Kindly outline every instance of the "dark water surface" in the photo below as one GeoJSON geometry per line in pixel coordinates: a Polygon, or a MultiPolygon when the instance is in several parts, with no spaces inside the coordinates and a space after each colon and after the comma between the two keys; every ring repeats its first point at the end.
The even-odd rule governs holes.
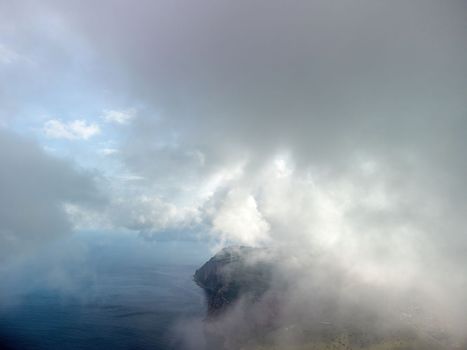
{"type": "Polygon", "coordinates": [[[0,342],[4,348],[20,349],[177,349],[177,336],[171,329],[178,320],[201,315],[203,311],[203,300],[200,291],[191,280],[195,266],[158,266],[153,268],[103,271],[92,285],[79,297],[64,296],[50,291],[36,292],[23,296],[21,302],[0,311],[0,342]]]}
{"type": "Polygon", "coordinates": [[[71,349],[178,349],[177,334],[174,329],[178,322],[203,315],[204,305],[202,292],[191,280],[197,265],[174,265],[149,263],[142,264],[96,264],[91,273],[84,274],[69,290],[49,288],[34,288],[21,294],[14,302],[0,304],[0,349],[71,349]]]}

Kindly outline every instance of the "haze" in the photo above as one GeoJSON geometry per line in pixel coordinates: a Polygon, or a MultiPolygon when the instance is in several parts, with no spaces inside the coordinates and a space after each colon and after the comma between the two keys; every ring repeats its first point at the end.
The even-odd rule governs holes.
{"type": "MultiPolygon", "coordinates": [[[[343,284],[333,287],[338,295],[352,295],[352,305],[365,299],[380,312],[379,300],[391,300],[397,305],[409,295],[414,296],[444,323],[453,337],[464,339],[467,319],[463,309],[467,294],[467,8],[465,1],[412,0],[408,1],[282,1],[140,0],[66,1],[0,0],[0,278],[27,273],[30,267],[44,263],[44,277],[54,273],[54,288],[74,288],[68,282],[78,273],[63,266],[86,263],[86,246],[104,238],[114,248],[129,239],[149,248],[128,249],[122,256],[130,261],[146,249],[152,263],[200,264],[221,248],[232,245],[266,247],[286,257],[276,270],[292,280],[306,271],[316,277],[317,266],[338,272],[343,284]],[[52,260],[48,252],[64,243],[67,252],[52,260]],[[86,235],[85,243],[76,238],[86,235]]],[[[14,292],[28,287],[15,283],[0,283],[0,306],[10,304],[14,292]]],[[[301,283],[289,300],[309,300],[310,285],[301,283]]],[[[334,282],[324,272],[323,285],[334,282]]],[[[298,307],[291,301],[290,314],[298,307]]]]}

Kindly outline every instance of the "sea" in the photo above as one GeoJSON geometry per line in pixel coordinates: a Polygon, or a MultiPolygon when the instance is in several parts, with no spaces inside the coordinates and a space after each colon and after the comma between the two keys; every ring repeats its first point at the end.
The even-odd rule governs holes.
{"type": "Polygon", "coordinates": [[[90,249],[88,236],[83,247],[83,240],[78,240],[84,252],[66,257],[69,247],[59,253],[60,258],[50,258],[50,250],[47,257],[40,256],[26,262],[9,274],[3,274],[6,282],[0,295],[0,349],[12,350],[21,349],[30,350],[127,349],[180,349],[183,341],[180,326],[190,321],[202,319],[206,308],[203,294],[193,281],[193,274],[205,257],[206,252],[184,259],[193,247],[185,245],[181,247],[171,243],[159,244],[147,249],[145,241],[136,243],[133,239],[113,244],[111,237],[105,245],[93,243],[90,249]]]}

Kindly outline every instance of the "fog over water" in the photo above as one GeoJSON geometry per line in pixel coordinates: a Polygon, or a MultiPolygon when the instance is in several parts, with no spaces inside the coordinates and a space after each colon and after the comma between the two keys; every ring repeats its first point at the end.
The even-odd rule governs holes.
{"type": "MultiPolygon", "coordinates": [[[[55,250],[56,245],[87,232],[107,232],[111,256],[127,249],[125,231],[139,246],[124,253],[122,276],[132,275],[128,269],[143,256],[149,259],[140,272],[158,266],[188,261],[193,268],[223,247],[237,245],[265,248],[275,271],[270,289],[254,308],[240,307],[218,326],[233,335],[239,326],[250,326],[248,309],[261,316],[265,307],[280,294],[279,327],[299,323],[310,327],[328,316],[318,317],[324,299],[333,317],[345,323],[359,319],[366,328],[370,314],[377,331],[403,327],[399,317],[422,315],[415,324],[423,335],[435,324],[457,345],[466,342],[467,248],[467,6],[465,1],[408,0],[294,1],[267,0],[237,1],[140,0],[66,1],[0,0],[0,278],[8,282],[0,290],[0,305],[13,303],[16,294],[36,290],[21,276],[46,275],[48,281],[75,291],[75,280],[93,273],[83,244],[77,242],[55,250]],[[78,263],[66,265],[56,252],[78,263]]],[[[98,235],[89,236],[90,247],[99,243],[98,235]]],[[[91,251],[92,260],[102,254],[91,251]]]]}
{"type": "Polygon", "coordinates": [[[105,349],[180,349],[180,339],[176,331],[178,324],[194,318],[203,318],[205,310],[203,296],[200,289],[192,282],[193,271],[204,257],[188,253],[191,249],[207,252],[197,244],[176,244],[164,243],[144,249],[136,237],[119,237],[125,244],[117,244],[104,233],[80,234],[73,239],[55,245],[54,249],[40,253],[30,261],[16,267],[13,276],[3,274],[0,309],[0,345],[2,349],[105,349]],[[78,254],[69,255],[70,246],[79,244],[83,250],[78,254]],[[168,255],[184,252],[183,257],[176,261],[168,255]]]}

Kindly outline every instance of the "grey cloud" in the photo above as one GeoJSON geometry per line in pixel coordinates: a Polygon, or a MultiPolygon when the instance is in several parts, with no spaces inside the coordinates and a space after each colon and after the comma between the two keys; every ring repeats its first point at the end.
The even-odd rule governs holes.
{"type": "Polygon", "coordinates": [[[297,1],[293,3],[256,1],[252,2],[208,1],[197,2],[175,1],[140,2],[136,5],[127,1],[102,2],[91,11],[85,1],[53,4],[94,47],[100,59],[113,69],[118,81],[134,96],[152,106],[152,110],[136,121],[123,154],[128,164],[153,175],[174,174],[176,168],[188,164],[190,169],[211,171],[216,165],[247,156],[257,163],[274,152],[289,148],[298,162],[332,166],[351,161],[353,152],[364,152],[393,161],[412,153],[427,171],[446,165],[463,172],[465,160],[458,150],[464,146],[462,131],[465,127],[467,80],[464,73],[467,54],[464,2],[454,2],[441,5],[436,1],[384,2],[355,1],[343,3],[297,1]],[[200,165],[186,155],[195,149],[205,156],[205,163],[200,165]],[[159,145],[174,143],[178,147],[167,149],[159,145]]]}
{"type": "MultiPolygon", "coordinates": [[[[67,24],[67,30],[94,50],[95,65],[105,68],[102,78],[114,89],[122,91],[147,106],[124,132],[129,132],[119,155],[131,171],[144,177],[148,190],[160,189],[166,197],[191,195],[207,182],[220,182],[204,205],[214,202],[205,215],[215,219],[220,207],[229,208],[242,207],[230,193],[237,191],[251,195],[253,211],[245,211],[246,217],[258,217],[268,223],[269,243],[297,253],[297,260],[309,264],[307,252],[313,251],[335,259],[339,267],[353,265],[354,271],[343,270],[356,282],[383,282],[398,289],[401,274],[412,277],[408,287],[421,288],[433,305],[444,305],[449,312],[464,304],[466,231],[467,127],[467,46],[466,5],[464,1],[349,1],[343,2],[319,1],[148,1],[50,1],[43,5],[67,24]],[[276,176],[270,165],[280,154],[290,154],[291,176],[276,176]],[[229,170],[239,164],[239,175],[229,179],[229,170]],[[217,173],[228,172],[224,180],[216,180],[217,173]],[[450,291],[438,291],[436,284],[450,291]]],[[[122,226],[150,231],[158,223],[150,220],[138,223],[138,210],[122,226]]],[[[168,212],[165,205],[156,207],[159,214],[168,212]]],[[[149,218],[159,218],[149,207],[149,218]]],[[[464,325],[464,318],[452,317],[464,325]]],[[[307,297],[305,284],[300,292],[307,297]]]]}
{"type": "Polygon", "coordinates": [[[81,106],[86,96],[98,94],[99,88],[95,89],[96,85],[90,86],[91,76],[82,73],[88,69],[89,53],[84,42],[80,42],[79,36],[75,36],[63,19],[57,12],[50,7],[33,1],[26,0],[16,2],[0,1],[0,45],[5,51],[10,52],[10,59],[0,63],[0,123],[7,126],[21,124],[36,127],[44,122],[44,118],[53,116],[56,112],[58,117],[65,117],[81,106]],[[73,94],[69,93],[71,87],[75,89],[73,94]],[[71,106],[75,106],[72,111],[71,106]]]}
{"type": "Polygon", "coordinates": [[[467,105],[465,98],[467,91],[466,67],[467,53],[464,1],[456,1],[441,5],[438,1],[398,1],[394,2],[356,1],[341,3],[299,1],[295,2],[269,1],[238,2],[222,1],[143,1],[136,4],[121,0],[90,5],[86,2],[48,2],[51,9],[67,20],[71,31],[94,48],[97,62],[105,63],[114,74],[115,88],[123,88],[150,107],[132,124],[121,154],[129,168],[161,186],[176,191],[185,186],[195,186],[220,169],[235,162],[247,161],[245,183],[279,152],[286,151],[291,153],[297,168],[305,172],[310,168],[333,179],[350,176],[359,157],[374,159],[387,170],[384,180],[389,191],[393,189],[405,195],[411,206],[429,202],[436,203],[437,209],[461,224],[450,231],[462,231],[465,197],[466,159],[464,155],[467,105]]]}
{"type": "Polygon", "coordinates": [[[122,0],[101,2],[97,5],[81,1],[64,2],[48,1],[50,12],[62,17],[70,32],[94,49],[96,62],[114,74],[113,83],[150,107],[132,123],[121,154],[128,167],[152,182],[177,190],[184,186],[195,186],[213,173],[232,163],[247,160],[245,182],[278,152],[287,151],[291,153],[297,168],[306,171],[311,168],[332,178],[344,178],[350,175],[359,156],[374,159],[387,170],[384,180],[388,189],[404,193],[409,204],[436,203],[437,209],[461,224],[449,231],[462,231],[465,196],[464,192],[466,167],[465,147],[467,79],[465,75],[467,58],[465,2],[456,1],[441,5],[438,1],[398,1],[394,2],[356,1],[341,3],[299,1],[287,4],[281,1],[232,2],[228,1],[142,1],[137,4],[122,0]]]}
{"type": "Polygon", "coordinates": [[[25,252],[52,239],[68,234],[72,228],[65,210],[65,204],[71,204],[95,207],[103,203],[103,198],[98,191],[92,174],[79,171],[66,161],[58,159],[46,154],[38,145],[19,136],[0,129],[0,253],[2,260],[25,252]]]}

